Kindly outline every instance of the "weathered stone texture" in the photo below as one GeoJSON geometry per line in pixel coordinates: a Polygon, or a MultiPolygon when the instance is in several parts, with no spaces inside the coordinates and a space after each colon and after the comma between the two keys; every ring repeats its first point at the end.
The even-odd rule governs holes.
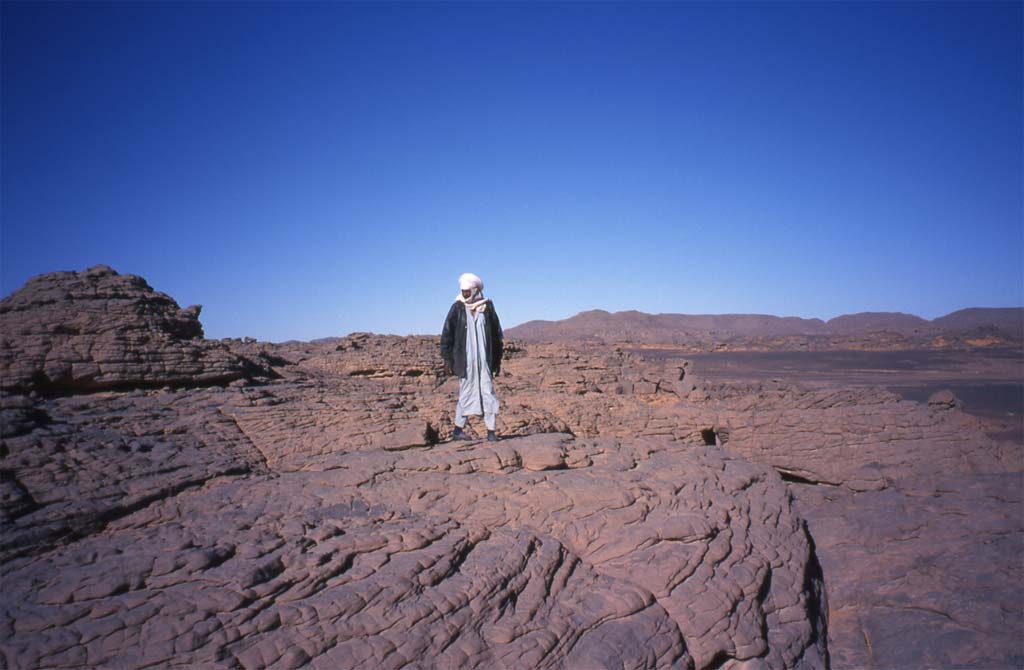
{"type": "Polygon", "coordinates": [[[202,385],[240,379],[253,364],[232,354],[221,344],[202,340],[203,332],[198,317],[201,307],[196,304],[182,310],[171,297],[153,290],[141,277],[119,274],[102,264],[81,272],[64,272],[38,275],[16,292],[0,301],[0,387],[22,391],[61,392],[132,386],[174,384],[202,385]]]}
{"type": "Polygon", "coordinates": [[[9,667],[143,666],[170,662],[221,667],[536,667],[699,667],[754,658],[763,668],[825,667],[823,586],[801,522],[784,486],[772,472],[705,447],[688,449],[666,442],[540,435],[509,439],[494,446],[449,444],[405,452],[357,451],[337,457],[332,470],[238,477],[211,481],[150,504],[63,549],[12,559],[3,565],[2,650],[9,667]]]}
{"type": "Polygon", "coordinates": [[[458,382],[443,375],[437,337],[354,334],[331,341],[271,344],[249,340],[203,341],[197,316],[135,278],[100,268],[38,277],[0,306],[0,363],[6,391],[0,394],[0,651],[7,667],[293,667],[826,668],[830,655],[836,668],[1006,668],[1021,664],[1022,522],[1020,445],[995,441],[946,394],[919,405],[878,389],[806,388],[771,380],[753,384],[711,382],[683,358],[655,358],[609,346],[509,342],[498,386],[500,443],[449,442],[458,382]]]}

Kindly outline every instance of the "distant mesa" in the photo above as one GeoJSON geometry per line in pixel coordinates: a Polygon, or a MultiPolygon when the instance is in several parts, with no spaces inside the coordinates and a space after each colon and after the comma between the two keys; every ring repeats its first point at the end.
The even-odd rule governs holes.
{"type": "Polygon", "coordinates": [[[506,330],[506,336],[526,341],[548,342],[587,341],[609,343],[661,344],[701,350],[718,349],[851,349],[962,348],[1004,346],[1020,346],[1024,340],[1024,308],[968,308],[930,321],[914,315],[895,312],[866,312],[841,316],[828,320],[753,314],[691,315],[685,314],[649,314],[632,310],[611,313],[603,310],[587,310],[567,319],[555,321],[534,320],[506,330]]]}
{"type": "Polygon", "coordinates": [[[933,320],[931,324],[950,330],[966,330],[990,328],[1015,335],[1019,339],[1024,337],[1024,308],[968,308],[959,310],[933,320]]]}
{"type": "Polygon", "coordinates": [[[918,316],[896,312],[864,312],[856,314],[844,315],[831,319],[825,324],[828,334],[841,335],[868,332],[885,331],[906,334],[925,332],[932,328],[932,323],[918,316]]]}

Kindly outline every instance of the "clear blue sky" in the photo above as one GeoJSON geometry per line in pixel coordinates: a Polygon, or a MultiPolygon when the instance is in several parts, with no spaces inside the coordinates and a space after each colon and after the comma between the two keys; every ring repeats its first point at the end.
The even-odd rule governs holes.
{"type": "Polygon", "coordinates": [[[437,333],[465,270],[480,274],[506,328],[531,319],[561,319],[586,309],[692,313],[751,312],[826,318],[859,311],[904,311],[931,318],[968,306],[1024,305],[1024,206],[1022,202],[1022,3],[489,4],[2,3],[2,294],[7,296],[33,274],[103,263],[144,278],[182,304],[201,303],[207,336],[310,339],[352,332],[437,333]]]}

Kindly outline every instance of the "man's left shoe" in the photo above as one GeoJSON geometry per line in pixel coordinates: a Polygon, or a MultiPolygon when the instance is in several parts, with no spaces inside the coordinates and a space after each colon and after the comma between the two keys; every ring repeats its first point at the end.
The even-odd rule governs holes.
{"type": "Polygon", "coordinates": [[[495,431],[491,430],[487,430],[487,441],[490,442],[494,442],[498,441],[495,431]]]}

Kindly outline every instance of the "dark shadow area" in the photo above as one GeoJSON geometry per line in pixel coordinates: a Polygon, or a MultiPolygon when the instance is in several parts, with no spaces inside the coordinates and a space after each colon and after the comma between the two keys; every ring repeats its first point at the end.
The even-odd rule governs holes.
{"type": "Polygon", "coordinates": [[[824,485],[835,486],[827,482],[822,482],[809,479],[803,477],[787,471],[777,470],[782,480],[788,483],[793,483],[805,485],[824,485]]]}
{"type": "Polygon", "coordinates": [[[807,604],[808,616],[812,629],[812,637],[808,646],[812,646],[815,641],[820,640],[824,641],[824,652],[825,670],[830,670],[830,657],[827,643],[828,639],[828,606],[825,580],[822,567],[817,557],[815,543],[805,521],[803,525],[803,530],[809,545],[809,557],[804,577],[804,593],[808,594],[807,604]]]}

